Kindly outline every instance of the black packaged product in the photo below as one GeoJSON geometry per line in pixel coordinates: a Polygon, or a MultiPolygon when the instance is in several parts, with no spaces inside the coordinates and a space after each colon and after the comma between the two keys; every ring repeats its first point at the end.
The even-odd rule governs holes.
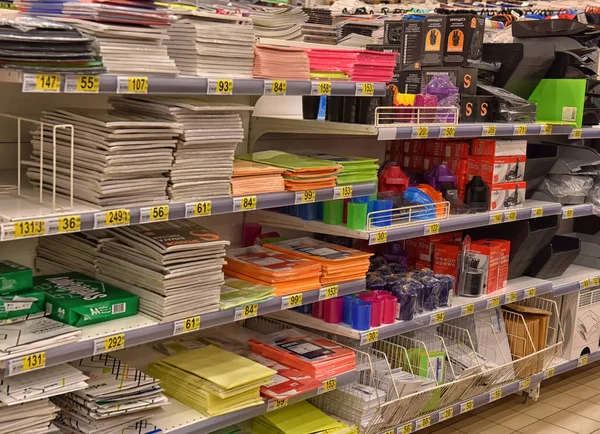
{"type": "Polygon", "coordinates": [[[483,95],[490,96],[494,96],[497,105],[497,109],[493,111],[492,116],[493,121],[517,123],[535,123],[536,119],[536,104],[528,101],[504,89],[487,85],[478,85],[478,88],[483,95]]]}
{"type": "Polygon", "coordinates": [[[459,123],[473,123],[477,122],[478,101],[479,101],[477,96],[461,95],[460,98],[460,102],[459,123]]]}
{"type": "Polygon", "coordinates": [[[423,304],[424,310],[431,311],[437,309],[440,305],[441,281],[433,276],[423,276],[420,280],[424,287],[424,291],[423,304]]]}
{"type": "Polygon", "coordinates": [[[427,15],[424,25],[423,37],[424,37],[423,45],[422,66],[442,66],[443,54],[445,43],[445,39],[446,16],[442,15],[435,15],[427,15]]]}
{"type": "Polygon", "coordinates": [[[421,86],[423,87],[427,85],[435,75],[445,75],[449,77],[451,83],[455,85],[459,90],[459,94],[476,95],[477,91],[477,80],[478,76],[476,68],[456,67],[442,67],[434,68],[432,67],[422,68],[421,75],[421,86]]]}
{"type": "Polygon", "coordinates": [[[446,30],[446,42],[443,60],[445,66],[468,66],[482,59],[484,31],[485,27],[485,17],[468,14],[466,15],[450,15],[447,17],[446,30]]]}
{"type": "Polygon", "coordinates": [[[398,303],[396,318],[400,320],[411,321],[417,312],[417,293],[405,282],[409,279],[402,279],[398,278],[391,286],[389,291],[396,296],[398,303]]]}
{"type": "Polygon", "coordinates": [[[386,287],[386,281],[376,272],[370,272],[372,273],[367,273],[366,280],[366,288],[370,290],[384,290],[386,287]]]}
{"type": "Polygon", "coordinates": [[[420,71],[399,71],[395,72],[390,86],[394,86],[393,90],[398,93],[413,94],[420,94],[422,87],[421,75],[420,71]]]}
{"type": "Polygon", "coordinates": [[[384,44],[402,44],[403,36],[403,21],[384,20],[384,44]]]}
{"type": "Polygon", "coordinates": [[[450,275],[435,274],[435,276],[441,283],[441,288],[439,302],[440,306],[444,307],[448,307],[452,305],[452,301],[454,293],[455,278],[450,275]]]}
{"type": "Polygon", "coordinates": [[[477,122],[482,123],[487,123],[492,122],[493,118],[493,112],[497,110],[496,105],[496,101],[494,97],[488,96],[477,96],[477,118],[477,122]]]}
{"type": "Polygon", "coordinates": [[[421,70],[421,61],[423,50],[423,37],[424,21],[410,21],[403,21],[403,34],[401,54],[402,58],[401,67],[402,70],[421,70]]]}

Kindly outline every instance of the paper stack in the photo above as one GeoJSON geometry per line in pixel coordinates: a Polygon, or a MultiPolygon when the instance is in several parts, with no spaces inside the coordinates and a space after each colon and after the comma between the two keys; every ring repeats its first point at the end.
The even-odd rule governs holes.
{"type": "Polygon", "coordinates": [[[102,355],[76,361],[71,364],[85,373],[89,378],[87,388],[53,398],[53,402],[61,408],[61,412],[57,420],[56,424],[68,432],[91,434],[120,433],[123,428],[142,421],[160,412],[160,408],[169,403],[160,386],[158,380],[113,357],[106,355],[102,355]]]}
{"type": "Polygon", "coordinates": [[[260,303],[271,299],[274,295],[275,291],[274,287],[251,282],[244,280],[229,277],[225,279],[225,283],[221,286],[220,299],[220,309],[222,310],[229,309],[234,307],[251,303],[260,303]]]}
{"type": "Polygon", "coordinates": [[[322,271],[320,281],[322,286],[365,278],[370,265],[369,259],[373,254],[345,247],[340,245],[329,243],[308,237],[299,238],[282,241],[263,245],[264,247],[275,250],[294,256],[320,262],[322,271]]]}
{"type": "Polygon", "coordinates": [[[397,53],[379,52],[364,50],[337,50],[316,48],[311,48],[308,52],[308,56],[310,60],[310,67],[311,75],[321,77],[328,74],[337,77],[337,74],[344,74],[349,80],[359,82],[363,81],[370,82],[376,82],[380,81],[389,82],[393,77],[393,73],[396,63],[396,59],[397,53]]]}
{"type": "Polygon", "coordinates": [[[255,7],[251,12],[252,21],[254,25],[257,38],[269,38],[287,40],[302,40],[302,35],[301,31],[302,24],[306,22],[308,17],[301,8],[293,7],[284,8],[276,7],[255,7]]]}
{"type": "Polygon", "coordinates": [[[35,263],[36,267],[40,274],[55,274],[73,271],[81,273],[92,277],[96,275],[96,263],[98,254],[100,250],[100,246],[113,238],[106,230],[91,231],[50,237],[43,237],[39,239],[35,263]]]}
{"type": "Polygon", "coordinates": [[[356,369],[356,356],[353,351],[334,342],[297,329],[287,329],[257,338],[249,341],[253,351],[268,358],[279,361],[287,366],[291,367],[319,380],[325,380],[335,376],[356,369]]]}
{"type": "Polygon", "coordinates": [[[183,220],[140,226],[116,228],[110,231],[116,239],[104,244],[98,258],[98,278],[107,282],[123,288],[139,296],[139,310],[163,322],[172,321],[219,310],[220,287],[224,282],[222,268],[225,263],[225,246],[230,244],[217,234],[190,221],[183,220]]]}
{"type": "Polygon", "coordinates": [[[231,181],[232,191],[232,196],[239,196],[249,194],[265,193],[276,192],[285,190],[285,184],[282,175],[285,169],[249,161],[239,160],[234,160],[233,169],[233,177],[231,181]]]}
{"type": "Polygon", "coordinates": [[[250,19],[239,15],[227,15],[214,13],[194,11],[192,15],[186,14],[183,18],[176,21],[169,29],[168,34],[170,39],[167,43],[169,56],[174,60],[181,74],[193,76],[222,78],[226,77],[245,78],[252,78],[253,58],[254,30],[250,19]]]}
{"type": "Polygon", "coordinates": [[[304,434],[308,433],[349,434],[357,432],[357,427],[329,416],[306,401],[302,401],[273,412],[266,413],[254,419],[253,424],[253,432],[257,434],[304,434]]]}
{"type": "Polygon", "coordinates": [[[49,401],[49,399],[38,399],[38,400],[27,403],[6,407],[0,408],[0,431],[3,434],[17,434],[30,433],[39,434],[60,433],[59,428],[52,423],[56,417],[60,409],[49,401]]]}
{"type": "Polygon", "coordinates": [[[299,48],[275,46],[260,44],[254,46],[254,67],[253,74],[254,78],[304,80],[310,80],[310,66],[309,59],[304,49],[299,48]]]}
{"type": "Polygon", "coordinates": [[[244,131],[240,111],[252,110],[251,106],[218,102],[218,103],[186,98],[169,97],[159,98],[132,97],[123,99],[112,99],[111,103],[123,112],[144,114],[159,119],[176,121],[183,128],[177,144],[173,165],[170,172],[168,192],[171,199],[176,200],[199,199],[204,198],[230,196],[230,186],[236,145],[244,139],[244,131]]]}
{"type": "MultiPolygon", "coordinates": [[[[70,124],[74,126],[73,192],[76,199],[102,207],[154,203],[167,201],[166,189],[168,179],[165,175],[171,167],[176,139],[180,131],[178,123],[170,121],[159,121],[150,117],[131,114],[115,114],[104,110],[82,109],[43,111],[42,121],[44,125],[43,170],[43,188],[52,192],[53,168],[53,154],[52,143],[53,125],[70,124]]],[[[71,191],[70,169],[72,152],[70,131],[58,128],[56,156],[57,161],[56,192],[68,196],[71,191]]],[[[31,142],[33,146],[32,162],[28,162],[27,176],[34,185],[39,185],[42,148],[41,141],[42,132],[38,129],[32,132],[31,142]]]]}
{"type": "Polygon", "coordinates": [[[319,278],[321,268],[320,263],[259,246],[252,246],[228,250],[226,258],[227,262],[223,269],[227,275],[250,281],[275,287],[277,296],[311,290],[320,288],[319,278]]]}
{"type": "Polygon", "coordinates": [[[23,322],[12,324],[0,325],[0,360],[4,360],[45,350],[51,348],[68,344],[78,340],[78,336],[82,331],[78,328],[74,327],[46,318],[36,318],[23,322]]]}
{"type": "MultiPolygon", "coordinates": [[[[63,72],[94,74],[104,72],[101,59],[97,58],[92,48],[93,38],[82,34],[71,26],[40,18],[18,14],[6,14],[0,16],[0,25],[4,31],[1,37],[2,45],[2,50],[0,54],[0,66],[3,67],[35,72],[41,71],[58,73],[63,72]]],[[[50,77],[47,85],[58,86],[59,82],[53,83],[50,77]]]]}
{"type": "Polygon", "coordinates": [[[168,357],[151,363],[148,369],[149,374],[161,380],[167,394],[189,406],[210,417],[231,412],[264,403],[260,396],[260,387],[270,381],[270,377],[276,374],[276,371],[261,365],[246,358],[221,349],[212,345],[204,347],[181,354],[168,357]]]}
{"type": "Polygon", "coordinates": [[[342,170],[337,176],[336,181],[337,185],[344,185],[361,183],[366,182],[377,182],[379,166],[377,163],[378,159],[371,158],[348,156],[341,156],[329,154],[325,154],[316,152],[304,152],[302,151],[298,153],[304,156],[323,160],[327,160],[343,166],[342,170]]]}
{"type": "Polygon", "coordinates": [[[237,158],[287,169],[283,174],[286,186],[286,190],[297,191],[303,191],[309,189],[315,189],[333,187],[336,185],[336,174],[342,169],[342,165],[329,161],[306,157],[275,150],[270,150],[237,156],[237,158]]]}

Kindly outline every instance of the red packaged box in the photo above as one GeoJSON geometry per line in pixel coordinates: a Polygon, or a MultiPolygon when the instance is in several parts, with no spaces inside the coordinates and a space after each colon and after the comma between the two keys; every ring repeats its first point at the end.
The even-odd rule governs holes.
{"type": "Polygon", "coordinates": [[[488,156],[492,157],[497,156],[526,156],[527,141],[522,139],[512,140],[501,140],[479,139],[473,139],[471,146],[471,155],[476,156],[488,156]]]}
{"type": "Polygon", "coordinates": [[[468,168],[469,180],[474,176],[479,176],[489,185],[502,183],[523,181],[524,177],[526,160],[526,156],[511,156],[509,157],[472,157],[468,162],[468,168]]]}
{"type": "Polygon", "coordinates": [[[431,263],[430,261],[425,261],[418,259],[415,262],[415,269],[418,270],[426,269],[430,269],[432,268],[431,263]]]}
{"type": "Polygon", "coordinates": [[[525,200],[526,186],[526,182],[516,182],[512,183],[505,183],[492,185],[490,189],[490,198],[488,210],[492,211],[518,208],[522,208],[525,200]]]}
{"type": "Polygon", "coordinates": [[[406,154],[412,154],[423,155],[425,148],[425,144],[423,140],[404,140],[402,147],[402,152],[406,154]]]}
{"type": "Polygon", "coordinates": [[[458,266],[460,262],[460,257],[462,246],[461,242],[452,241],[454,242],[436,243],[434,247],[434,251],[433,270],[435,273],[452,275],[458,280],[458,266]]]}
{"type": "Polygon", "coordinates": [[[469,158],[469,143],[464,141],[454,141],[436,140],[432,140],[425,145],[425,154],[430,155],[451,158],[469,158]]]}
{"type": "Polygon", "coordinates": [[[410,259],[411,258],[415,258],[415,261],[418,256],[418,238],[413,238],[415,239],[409,239],[405,240],[405,244],[404,248],[407,253],[408,253],[410,259]]]}
{"type": "Polygon", "coordinates": [[[488,273],[484,279],[485,285],[485,293],[488,294],[496,291],[499,289],[498,282],[500,255],[501,246],[496,243],[488,242],[484,240],[477,240],[479,241],[472,242],[469,251],[472,254],[479,260],[478,267],[488,273]]]}
{"type": "Polygon", "coordinates": [[[502,289],[507,286],[508,278],[509,267],[510,257],[510,241],[506,240],[498,239],[483,239],[479,241],[482,241],[498,245],[500,250],[499,249],[500,257],[499,255],[498,276],[498,290],[502,289]]]}
{"type": "Polygon", "coordinates": [[[410,155],[406,155],[404,156],[405,164],[408,158],[408,162],[407,169],[411,171],[423,171],[424,157],[423,155],[416,155],[412,154],[410,155]]]}
{"type": "Polygon", "coordinates": [[[431,262],[433,258],[434,247],[436,243],[441,243],[455,241],[460,241],[462,232],[456,233],[447,233],[417,238],[418,242],[418,246],[417,255],[418,259],[431,262]]]}

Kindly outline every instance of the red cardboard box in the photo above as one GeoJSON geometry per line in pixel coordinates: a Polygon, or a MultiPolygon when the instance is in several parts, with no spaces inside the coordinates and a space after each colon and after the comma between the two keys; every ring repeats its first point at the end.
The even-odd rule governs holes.
{"type": "Polygon", "coordinates": [[[431,263],[430,261],[425,261],[418,259],[415,262],[415,269],[418,270],[426,269],[430,269],[432,268],[431,263]]]}
{"type": "Polygon", "coordinates": [[[469,180],[474,176],[479,176],[489,185],[502,183],[523,181],[524,177],[526,160],[526,156],[513,156],[509,157],[472,157],[468,162],[468,168],[469,180]]]}
{"type": "Polygon", "coordinates": [[[458,279],[459,266],[462,243],[454,241],[452,242],[440,243],[436,243],[434,247],[434,252],[433,271],[436,273],[451,275],[458,279]]]}
{"type": "Polygon", "coordinates": [[[517,182],[513,183],[493,184],[490,189],[490,194],[489,209],[490,211],[520,208],[524,206],[526,187],[526,182],[517,182]]]}
{"type": "Polygon", "coordinates": [[[471,146],[471,155],[476,156],[487,156],[491,157],[500,156],[525,156],[526,154],[527,141],[522,139],[508,140],[473,139],[471,146]]]}
{"type": "Polygon", "coordinates": [[[425,150],[425,144],[423,140],[419,140],[415,139],[416,140],[405,140],[402,145],[402,152],[406,154],[412,154],[423,155],[425,150]]]}
{"type": "Polygon", "coordinates": [[[433,156],[438,156],[448,158],[469,158],[469,143],[465,141],[450,141],[438,139],[428,141],[425,146],[425,154],[433,156]]]}
{"type": "Polygon", "coordinates": [[[483,269],[487,268],[487,279],[485,289],[485,293],[488,294],[496,291],[499,289],[498,285],[498,281],[500,257],[500,247],[497,243],[489,242],[483,240],[479,240],[472,243],[470,247],[470,253],[475,255],[480,259],[479,268],[483,269]]]}
{"type": "Polygon", "coordinates": [[[498,239],[484,239],[480,241],[482,241],[498,245],[500,249],[500,253],[498,269],[498,290],[502,289],[507,286],[508,278],[509,267],[510,257],[510,241],[506,240],[498,239]]]}
{"type": "Polygon", "coordinates": [[[417,238],[418,242],[417,255],[418,259],[431,262],[433,259],[433,255],[435,244],[439,243],[455,241],[459,241],[462,234],[460,231],[457,240],[457,233],[447,233],[417,238]]]}

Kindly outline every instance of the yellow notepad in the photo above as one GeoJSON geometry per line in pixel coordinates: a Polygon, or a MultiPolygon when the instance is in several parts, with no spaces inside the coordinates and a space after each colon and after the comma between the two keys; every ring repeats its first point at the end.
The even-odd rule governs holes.
{"type": "Polygon", "coordinates": [[[292,405],[273,412],[267,413],[255,419],[253,425],[254,431],[258,434],[270,434],[274,433],[293,434],[304,434],[322,432],[334,432],[344,427],[344,424],[332,418],[306,401],[302,401],[292,405]]]}

